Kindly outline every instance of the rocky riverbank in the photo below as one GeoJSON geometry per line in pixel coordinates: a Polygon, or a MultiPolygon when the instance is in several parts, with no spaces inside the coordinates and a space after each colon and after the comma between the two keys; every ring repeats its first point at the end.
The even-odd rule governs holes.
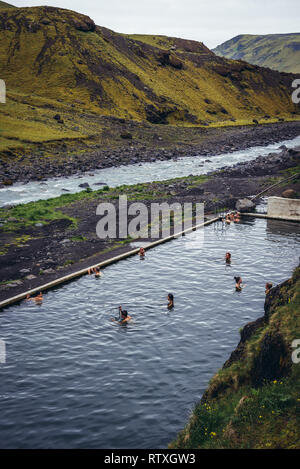
{"type": "MultiPolygon", "coordinates": [[[[265,157],[258,157],[254,162],[241,164],[204,176],[192,176],[165,181],[112,188],[104,188],[98,191],[87,190],[76,194],[68,194],[52,199],[30,203],[0,210],[0,239],[1,245],[0,300],[4,299],[53,280],[64,275],[100,262],[108,258],[131,249],[130,239],[103,240],[97,237],[96,228],[99,218],[96,214],[96,207],[101,202],[110,202],[114,204],[118,213],[118,195],[127,195],[129,203],[135,201],[144,202],[148,208],[152,202],[204,202],[206,215],[213,214],[218,210],[226,210],[234,208],[238,199],[256,194],[275,182],[300,171],[300,149],[289,149],[283,148],[280,154],[270,154],[265,157]]],[[[300,192],[300,178],[278,186],[267,195],[279,195],[286,189],[293,190],[296,198],[300,192]]]]}
{"type": "Polygon", "coordinates": [[[116,136],[112,145],[112,137],[105,146],[96,143],[91,147],[85,147],[84,143],[78,143],[76,148],[71,149],[64,144],[58,144],[53,149],[53,154],[49,154],[41,143],[37,149],[18,158],[14,158],[6,154],[0,155],[0,188],[17,182],[27,182],[33,180],[44,180],[51,177],[63,177],[109,167],[162,160],[169,160],[184,156],[210,156],[242,150],[255,146],[266,145],[293,138],[300,134],[300,122],[283,122],[270,124],[221,128],[184,128],[168,126],[157,126],[132,122],[121,123],[116,120],[114,132],[116,136]]]}

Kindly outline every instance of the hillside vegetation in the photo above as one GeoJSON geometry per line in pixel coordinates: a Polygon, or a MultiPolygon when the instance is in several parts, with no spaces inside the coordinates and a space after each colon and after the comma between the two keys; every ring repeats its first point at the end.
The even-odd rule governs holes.
{"type": "Polygon", "coordinates": [[[299,109],[291,100],[291,89],[292,75],[275,72],[242,62],[236,62],[218,57],[200,42],[165,37],[118,34],[103,27],[96,26],[90,18],[72,11],[50,7],[0,9],[0,77],[6,81],[7,91],[7,105],[0,105],[0,151],[19,147],[23,149],[28,143],[63,141],[67,143],[98,138],[112,122],[108,119],[114,118],[147,122],[153,124],[167,124],[184,126],[253,124],[253,118],[270,123],[278,118],[295,119],[299,109]]]}
{"type": "Polygon", "coordinates": [[[242,329],[240,343],[222,369],[213,378],[201,401],[195,408],[188,424],[171,445],[172,448],[208,448],[295,449],[300,447],[300,365],[292,362],[292,342],[300,337],[300,267],[297,267],[292,278],[272,290],[266,299],[264,316],[256,321],[247,325],[242,329]]]}
{"type": "Polygon", "coordinates": [[[253,35],[239,35],[230,40],[223,43],[213,50],[217,55],[231,59],[241,60],[264,67],[268,67],[281,72],[287,72],[300,73],[300,33],[292,34],[253,35]]]}

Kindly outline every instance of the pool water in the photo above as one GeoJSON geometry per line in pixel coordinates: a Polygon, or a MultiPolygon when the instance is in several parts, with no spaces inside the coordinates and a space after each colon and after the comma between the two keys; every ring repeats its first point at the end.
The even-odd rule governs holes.
{"type": "Polygon", "coordinates": [[[185,424],[195,403],[199,400],[213,374],[221,367],[239,341],[239,328],[263,315],[265,281],[279,283],[290,276],[299,259],[300,228],[298,224],[257,219],[248,219],[240,224],[225,226],[220,222],[206,227],[204,231],[198,231],[148,251],[144,262],[136,256],[107,267],[101,280],[86,276],[47,293],[41,306],[26,302],[4,309],[0,315],[0,338],[6,342],[7,359],[5,364],[0,364],[0,448],[165,448],[185,424]],[[132,323],[122,326],[110,321],[117,313],[116,307],[120,304],[134,317],[132,323]],[[241,275],[246,285],[241,293],[235,292],[233,275],[241,275]],[[166,309],[168,292],[174,293],[175,307],[171,312],[166,309]],[[224,256],[228,249],[232,254],[232,267],[225,267],[224,256]]]}

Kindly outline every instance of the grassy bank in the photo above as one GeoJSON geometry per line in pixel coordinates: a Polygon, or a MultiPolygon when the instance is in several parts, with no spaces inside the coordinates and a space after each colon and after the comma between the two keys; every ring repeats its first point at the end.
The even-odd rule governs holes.
{"type": "Polygon", "coordinates": [[[129,200],[143,200],[166,199],[173,196],[166,189],[172,184],[181,182],[186,183],[187,189],[199,186],[209,180],[209,176],[191,176],[189,177],[175,178],[160,182],[146,183],[126,186],[125,185],[114,188],[110,188],[106,185],[101,189],[94,191],[89,188],[86,190],[72,194],[64,194],[58,197],[18,205],[13,207],[0,209],[0,218],[4,223],[1,230],[8,231],[12,231],[17,230],[23,227],[34,225],[38,223],[45,224],[52,222],[53,220],[66,219],[71,221],[73,226],[77,226],[77,219],[64,213],[63,209],[76,202],[96,199],[103,200],[111,200],[116,199],[121,195],[126,195],[129,200]]]}

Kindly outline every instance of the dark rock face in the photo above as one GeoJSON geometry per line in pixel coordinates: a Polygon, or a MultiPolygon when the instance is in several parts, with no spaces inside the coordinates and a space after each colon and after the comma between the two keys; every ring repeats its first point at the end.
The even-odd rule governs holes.
{"type": "Polygon", "coordinates": [[[180,69],[179,70],[183,68],[183,64],[180,59],[170,52],[168,51],[163,51],[159,54],[158,59],[159,63],[163,66],[171,66],[176,69],[180,69]]]}
{"type": "Polygon", "coordinates": [[[87,16],[83,16],[82,18],[78,19],[74,19],[73,23],[76,29],[85,32],[94,31],[96,27],[94,21],[90,18],[87,16]]]}
{"type": "Polygon", "coordinates": [[[243,360],[245,353],[245,346],[247,341],[255,334],[257,330],[265,325],[265,318],[261,317],[255,321],[247,324],[241,331],[241,339],[236,349],[232,353],[229,359],[225,363],[223,367],[224,369],[230,367],[235,361],[243,360]]]}
{"type": "Polygon", "coordinates": [[[152,105],[148,105],[145,107],[146,117],[147,121],[152,123],[153,124],[167,124],[167,118],[170,113],[170,111],[166,110],[162,110],[155,108],[156,107],[152,105]]]}
{"type": "Polygon", "coordinates": [[[278,379],[287,375],[290,367],[290,361],[287,361],[288,351],[283,338],[280,333],[276,332],[274,333],[267,333],[264,337],[258,356],[255,359],[251,371],[251,377],[252,385],[256,387],[261,386],[266,381],[278,379]]]}
{"type": "Polygon", "coordinates": [[[133,137],[133,135],[129,132],[123,132],[121,135],[120,133],[120,137],[123,139],[127,139],[131,140],[133,137]]]}
{"type": "Polygon", "coordinates": [[[266,322],[269,322],[271,316],[275,310],[278,306],[282,306],[288,303],[289,299],[288,288],[291,281],[287,280],[281,284],[271,289],[270,293],[266,297],[264,307],[265,315],[264,315],[266,322]]]}

